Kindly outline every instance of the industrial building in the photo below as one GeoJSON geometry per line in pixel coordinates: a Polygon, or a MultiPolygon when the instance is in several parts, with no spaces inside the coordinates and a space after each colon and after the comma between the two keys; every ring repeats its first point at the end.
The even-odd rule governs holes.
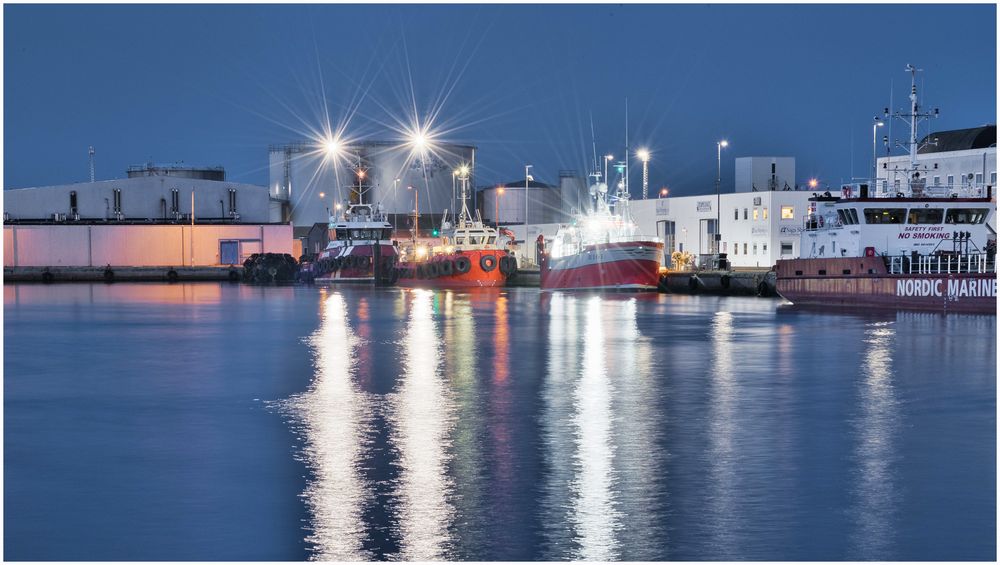
{"type": "Polygon", "coordinates": [[[313,143],[295,143],[269,146],[269,195],[276,206],[270,221],[286,222],[307,230],[317,224],[327,224],[331,212],[348,202],[357,202],[360,196],[367,202],[381,205],[393,224],[408,229],[415,211],[419,212],[421,229],[429,229],[439,223],[445,209],[455,211],[460,189],[458,171],[463,165],[469,167],[468,187],[475,187],[475,146],[438,143],[422,151],[404,143],[381,141],[364,141],[345,145],[332,151],[327,147],[313,143]]]}
{"type": "Polygon", "coordinates": [[[524,224],[527,216],[527,224],[542,224],[563,222],[567,221],[574,215],[589,208],[590,199],[586,179],[573,170],[564,170],[559,172],[559,186],[554,186],[531,178],[514,180],[494,186],[481,188],[478,193],[479,209],[485,221],[507,225],[516,224],[524,224]]]}
{"type": "Polygon", "coordinates": [[[294,253],[291,226],[270,223],[271,203],[267,187],[225,181],[225,168],[149,164],[129,166],[126,178],[61,185],[4,190],[4,260],[7,267],[52,266],[216,266],[240,264],[253,252],[294,253]]]}

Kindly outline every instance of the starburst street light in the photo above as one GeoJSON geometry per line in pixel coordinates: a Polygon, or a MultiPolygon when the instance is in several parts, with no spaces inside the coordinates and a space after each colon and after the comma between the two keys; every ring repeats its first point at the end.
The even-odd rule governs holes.
{"type": "Polygon", "coordinates": [[[636,153],[638,157],[642,162],[643,168],[642,195],[645,200],[648,196],[648,164],[650,157],[650,153],[647,149],[643,148],[636,153]]]}
{"type": "Polygon", "coordinates": [[[323,144],[323,147],[328,157],[332,158],[338,156],[341,150],[341,145],[340,141],[331,137],[326,139],[323,144]]]}

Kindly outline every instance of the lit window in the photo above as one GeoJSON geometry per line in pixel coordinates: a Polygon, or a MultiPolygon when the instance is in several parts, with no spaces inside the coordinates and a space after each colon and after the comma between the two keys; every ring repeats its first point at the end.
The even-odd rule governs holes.
{"type": "Polygon", "coordinates": [[[794,219],[794,206],[781,206],[781,220],[787,220],[794,219]]]}
{"type": "Polygon", "coordinates": [[[759,209],[755,207],[753,210],[753,218],[755,221],[759,220],[759,209]]]}
{"type": "Polygon", "coordinates": [[[769,208],[765,207],[763,209],[763,220],[768,220],[768,209],[769,208]]]}

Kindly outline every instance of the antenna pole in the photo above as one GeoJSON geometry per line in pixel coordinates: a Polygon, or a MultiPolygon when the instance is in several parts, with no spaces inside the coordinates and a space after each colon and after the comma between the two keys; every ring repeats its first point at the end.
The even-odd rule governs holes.
{"type": "Polygon", "coordinates": [[[625,166],[625,178],[624,187],[626,195],[630,193],[629,180],[629,164],[630,158],[629,149],[628,126],[628,100],[626,96],[625,101],[625,160],[624,158],[625,166]]]}
{"type": "Polygon", "coordinates": [[[89,162],[90,182],[95,182],[95,150],[93,146],[89,146],[89,162]]]}

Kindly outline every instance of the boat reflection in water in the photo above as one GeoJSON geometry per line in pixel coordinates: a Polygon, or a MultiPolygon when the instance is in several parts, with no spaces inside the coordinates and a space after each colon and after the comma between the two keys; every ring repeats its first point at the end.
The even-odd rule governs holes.
{"type": "Polygon", "coordinates": [[[305,444],[300,454],[311,471],[311,479],[302,495],[311,516],[311,532],[305,540],[311,545],[312,559],[326,561],[354,561],[372,557],[365,549],[366,529],[363,519],[363,512],[372,495],[372,489],[363,476],[360,463],[370,435],[371,399],[356,386],[357,364],[344,362],[355,357],[361,341],[351,329],[343,296],[334,292],[322,304],[321,326],[308,340],[315,361],[315,377],[308,391],[290,398],[282,407],[294,420],[305,444]]]}
{"type": "Polygon", "coordinates": [[[451,433],[454,423],[454,402],[441,370],[442,344],[440,332],[433,318],[435,293],[429,290],[413,290],[409,295],[411,300],[403,345],[402,374],[395,390],[388,398],[390,441],[398,453],[399,474],[393,486],[394,498],[398,505],[396,516],[398,523],[399,555],[394,558],[411,561],[442,560],[447,558],[451,545],[450,527],[454,509],[449,499],[453,487],[448,472],[451,433]]]}
{"type": "Polygon", "coordinates": [[[898,498],[893,479],[898,422],[898,406],[893,385],[892,352],[896,349],[894,322],[874,322],[867,324],[864,341],[866,345],[858,386],[860,413],[853,424],[857,438],[854,459],[857,466],[852,495],[854,502],[851,547],[855,553],[847,557],[852,560],[890,560],[895,555],[894,546],[893,512],[898,506],[898,498]]]}
{"type": "Polygon", "coordinates": [[[543,387],[542,431],[547,473],[544,489],[545,560],[611,560],[637,557],[650,558],[663,554],[666,539],[657,539],[649,519],[656,472],[651,465],[653,419],[643,412],[651,409],[649,364],[641,364],[648,356],[648,344],[643,342],[636,325],[635,298],[580,296],[560,293],[552,296],[549,304],[548,365],[543,387]],[[634,410],[641,395],[650,405],[634,410]]]}

